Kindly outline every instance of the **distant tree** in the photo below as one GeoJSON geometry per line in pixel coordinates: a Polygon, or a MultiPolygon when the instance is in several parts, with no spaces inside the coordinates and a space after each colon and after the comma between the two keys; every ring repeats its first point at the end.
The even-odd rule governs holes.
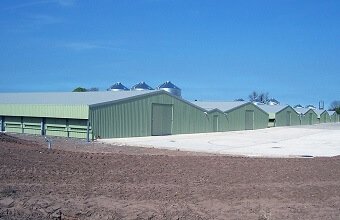
{"type": "Polygon", "coordinates": [[[87,89],[82,87],[78,87],[76,88],[71,92],[86,92],[87,90],[87,89]]]}
{"type": "Polygon", "coordinates": [[[242,98],[237,98],[239,99],[235,99],[234,101],[246,101],[242,98]]]}
{"type": "Polygon", "coordinates": [[[88,89],[81,87],[78,87],[72,91],[75,92],[86,92],[99,91],[99,88],[95,87],[90,88],[88,89]]]}
{"type": "Polygon", "coordinates": [[[336,111],[339,115],[340,113],[340,101],[333,101],[330,106],[329,110],[334,111],[336,111]]]}
{"type": "Polygon", "coordinates": [[[295,108],[302,108],[304,107],[300,104],[298,104],[293,107],[295,108]]]}
{"type": "Polygon", "coordinates": [[[255,91],[254,91],[247,97],[249,97],[249,101],[253,102],[257,101],[258,97],[258,93],[255,91]]]}
{"type": "MultiPolygon", "coordinates": [[[[262,93],[264,92],[259,93],[259,92],[254,91],[248,96],[249,100],[249,101],[254,102],[264,103],[264,104],[268,103],[271,99],[269,98],[269,94],[268,92],[262,93]]],[[[271,100],[275,100],[277,99],[273,99],[271,100]]]]}
{"type": "Polygon", "coordinates": [[[257,101],[261,103],[265,103],[264,104],[268,102],[269,100],[269,93],[267,92],[265,93],[260,93],[258,96],[258,100],[257,101]]]}

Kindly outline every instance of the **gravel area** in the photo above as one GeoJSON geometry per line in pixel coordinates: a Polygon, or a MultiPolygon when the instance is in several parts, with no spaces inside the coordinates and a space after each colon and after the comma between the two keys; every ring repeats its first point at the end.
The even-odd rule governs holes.
{"type": "Polygon", "coordinates": [[[237,131],[195,134],[187,134],[164,136],[136,137],[130,138],[120,138],[99,140],[102,142],[117,145],[137,146],[142,147],[186,151],[201,152],[228,155],[260,157],[331,157],[340,155],[340,123],[328,123],[306,126],[301,126],[279,127],[255,130],[237,131]]]}

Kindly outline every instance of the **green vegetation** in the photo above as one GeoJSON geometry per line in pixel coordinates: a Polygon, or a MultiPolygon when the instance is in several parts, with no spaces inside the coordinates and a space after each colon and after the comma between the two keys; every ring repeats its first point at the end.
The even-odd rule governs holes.
{"type": "Polygon", "coordinates": [[[269,93],[267,92],[263,93],[265,92],[259,92],[253,91],[250,95],[249,93],[248,99],[249,97],[249,101],[254,102],[262,103],[264,104],[268,104],[269,102],[273,102],[279,104],[279,101],[275,100],[277,99],[271,98],[269,97],[269,93]]]}
{"type": "Polygon", "coordinates": [[[334,111],[336,111],[339,115],[340,113],[340,101],[333,101],[330,106],[329,110],[334,111]]]}
{"type": "Polygon", "coordinates": [[[86,92],[95,91],[99,91],[99,89],[95,87],[94,87],[87,89],[82,87],[78,87],[71,92],[86,92]]]}
{"type": "Polygon", "coordinates": [[[80,87],[78,87],[71,92],[86,92],[87,91],[86,88],[80,87]]]}

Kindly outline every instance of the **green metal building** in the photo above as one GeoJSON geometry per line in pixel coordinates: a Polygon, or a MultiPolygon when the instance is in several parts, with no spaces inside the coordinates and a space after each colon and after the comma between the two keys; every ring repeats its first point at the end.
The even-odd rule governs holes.
{"type": "Polygon", "coordinates": [[[268,124],[268,119],[269,115],[259,107],[250,102],[244,102],[240,101],[236,102],[208,102],[196,101],[192,103],[197,105],[206,110],[213,122],[213,131],[226,131],[249,130],[267,128],[268,124]]]}
{"type": "Polygon", "coordinates": [[[136,92],[141,92],[146,93],[141,95],[134,95],[126,99],[120,99],[107,103],[100,103],[90,106],[89,120],[91,123],[94,136],[102,138],[133,137],[140,136],[163,135],[212,132],[212,121],[203,109],[188,102],[176,96],[170,94],[164,91],[130,91],[127,93],[136,92]]]}
{"type": "MultiPolygon", "coordinates": [[[[114,138],[195,133],[230,131],[260,129],[270,126],[303,125],[318,123],[318,115],[314,110],[303,108],[294,109],[289,106],[274,106],[265,109],[250,102],[188,102],[180,97],[161,90],[145,90],[143,91],[117,91],[76,93],[72,92],[52,93],[0,93],[0,130],[7,132],[24,133],[42,135],[82,138],[88,139],[103,138],[114,138]]],[[[333,112],[328,120],[339,121],[339,115],[333,112]]],[[[320,118],[327,121],[328,112],[321,112],[320,118]]]]}
{"type": "Polygon", "coordinates": [[[329,111],[316,109],[315,111],[317,114],[318,118],[318,122],[321,123],[329,123],[330,121],[330,116],[328,112],[329,111]]]}
{"type": "Polygon", "coordinates": [[[339,122],[339,116],[336,111],[328,111],[328,113],[330,116],[330,122],[336,123],[334,122],[339,122]]]}
{"type": "Polygon", "coordinates": [[[300,115],[301,126],[302,125],[310,125],[317,124],[318,122],[318,116],[316,112],[312,109],[308,108],[294,108],[300,115]]]}
{"type": "Polygon", "coordinates": [[[287,105],[283,106],[284,105],[265,105],[261,104],[263,105],[258,105],[259,107],[269,114],[269,118],[268,127],[288,126],[299,125],[301,124],[300,119],[299,113],[294,110],[291,106],[287,105]]]}
{"type": "MultiPolygon", "coordinates": [[[[68,137],[87,138],[111,138],[176,134],[210,132],[215,131],[216,122],[212,112],[208,112],[204,109],[162,90],[150,91],[127,91],[105,92],[67,93],[4,93],[0,94],[0,115],[1,131],[23,133],[68,137]]],[[[224,115],[220,110],[215,112],[221,116],[224,115]]]]}
{"type": "Polygon", "coordinates": [[[205,109],[205,113],[211,121],[210,128],[210,130],[213,132],[224,132],[229,130],[228,126],[228,119],[226,113],[218,109],[213,109],[209,110],[205,109]]]}
{"type": "Polygon", "coordinates": [[[84,138],[91,138],[91,133],[90,128],[88,125],[88,116],[89,110],[88,106],[84,104],[80,101],[76,104],[69,102],[76,97],[69,93],[0,93],[0,130],[8,132],[22,133],[69,137],[84,138]]]}
{"type": "Polygon", "coordinates": [[[329,123],[331,122],[331,118],[327,110],[326,110],[320,114],[320,123],[329,123]]]}

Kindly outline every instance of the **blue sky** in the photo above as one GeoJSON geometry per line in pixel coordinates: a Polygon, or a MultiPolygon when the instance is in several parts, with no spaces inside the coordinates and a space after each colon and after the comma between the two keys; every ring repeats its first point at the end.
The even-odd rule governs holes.
{"type": "Polygon", "coordinates": [[[99,87],[101,91],[118,81],[129,87],[143,80],[154,87],[169,79],[182,89],[183,97],[190,100],[232,100],[238,98],[246,98],[252,90],[267,92],[282,103],[295,104],[317,104],[319,100],[324,100],[327,107],[333,100],[340,100],[340,1],[336,0],[294,0],[251,0],[247,1],[197,0],[54,0],[2,0],[0,7],[0,92],[65,91],[70,91],[76,87],[99,87]]]}

